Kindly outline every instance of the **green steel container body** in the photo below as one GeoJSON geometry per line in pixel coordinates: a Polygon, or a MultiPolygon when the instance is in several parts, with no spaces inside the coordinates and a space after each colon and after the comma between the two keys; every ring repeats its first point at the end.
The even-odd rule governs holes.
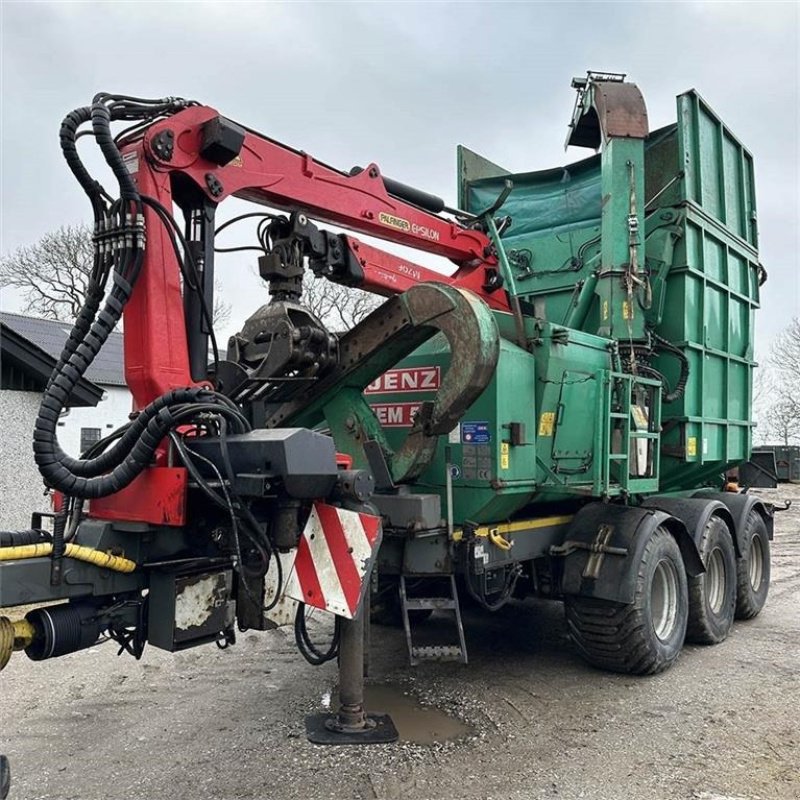
{"type": "MultiPolygon", "coordinates": [[[[752,426],[753,320],[760,290],[752,157],[693,90],[678,97],[677,123],[651,133],[645,140],[622,140],[624,162],[614,162],[605,152],[560,169],[512,175],[462,147],[459,152],[460,205],[474,213],[490,206],[509,178],[515,187],[497,214],[514,220],[501,240],[512,270],[506,285],[522,302],[532,352],[516,346],[510,315],[496,315],[504,336],[496,376],[456,430],[441,440],[434,460],[413,490],[445,492],[445,471],[452,473],[455,521],[490,522],[533,511],[532,504],[586,498],[688,491],[717,481],[726,467],[749,458],[752,426]],[[604,294],[594,284],[604,246],[601,235],[604,193],[627,191],[628,175],[620,175],[620,164],[638,163],[643,168],[642,251],[650,288],[647,302],[635,304],[615,284],[604,294]],[[683,398],[661,405],[658,381],[625,374],[614,351],[637,321],[682,350],[690,364],[683,398]]],[[[435,338],[397,366],[404,368],[449,367],[450,355],[442,341],[435,338]]],[[[385,409],[424,400],[430,395],[387,392],[369,402],[385,409]]],[[[680,366],[674,356],[662,354],[652,363],[674,387],[680,366]]],[[[392,427],[389,440],[399,441],[408,430],[392,427]]],[[[627,213],[617,227],[627,243],[627,213]]]]}

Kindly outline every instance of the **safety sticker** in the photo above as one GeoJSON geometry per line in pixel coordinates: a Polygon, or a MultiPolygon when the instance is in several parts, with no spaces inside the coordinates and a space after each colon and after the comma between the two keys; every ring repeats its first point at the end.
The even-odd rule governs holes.
{"type": "Polygon", "coordinates": [[[697,437],[688,437],[687,442],[687,449],[686,447],[687,456],[693,457],[697,455],[697,437]]]}
{"type": "Polygon", "coordinates": [[[538,435],[543,437],[548,436],[552,437],[555,419],[555,412],[543,412],[540,417],[538,435]]]}
{"type": "Polygon", "coordinates": [[[500,468],[503,470],[508,470],[510,458],[509,457],[510,448],[508,442],[501,442],[500,459],[500,468]]]}
{"type": "Polygon", "coordinates": [[[489,422],[461,422],[461,439],[462,443],[475,444],[485,444],[491,442],[491,434],[489,422]]]}

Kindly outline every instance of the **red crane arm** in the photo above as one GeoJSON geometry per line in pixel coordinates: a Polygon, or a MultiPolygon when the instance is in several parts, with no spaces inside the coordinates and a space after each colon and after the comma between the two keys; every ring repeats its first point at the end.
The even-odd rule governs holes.
{"type": "MultiPolygon", "coordinates": [[[[452,276],[446,276],[346,236],[346,241],[365,273],[359,287],[385,296],[406,290],[415,283],[430,280],[456,284],[473,290],[495,309],[509,310],[506,293],[485,288],[498,263],[487,236],[480,230],[468,228],[389,194],[379,169],[374,163],[356,174],[346,174],[316,161],[309,155],[247,130],[239,154],[223,166],[203,156],[205,127],[220,115],[207,106],[193,106],[149,126],[141,137],[121,148],[130,172],[135,175],[140,192],[153,198],[169,210],[189,195],[217,205],[231,195],[285,211],[302,211],[312,218],[447,258],[459,267],[452,276]]],[[[150,206],[145,208],[148,240],[142,272],[125,312],[126,378],[139,408],[170,389],[194,384],[189,368],[178,262],[161,221],[150,206]]]]}
{"type": "Polygon", "coordinates": [[[218,166],[201,157],[204,124],[220,115],[212,108],[200,106],[187,109],[150,127],[144,138],[149,157],[157,170],[179,171],[190,178],[216,203],[232,195],[283,210],[303,210],[312,218],[445,257],[459,265],[483,263],[494,264],[496,260],[489,252],[490,240],[482,232],[467,228],[391,196],[386,189],[378,167],[374,163],[356,174],[347,174],[316,161],[311,156],[248,130],[239,156],[225,166],[218,166]],[[170,159],[159,156],[160,148],[155,145],[161,132],[168,129],[172,131],[174,145],[170,159]],[[209,184],[209,175],[216,179],[213,189],[209,184]]]}

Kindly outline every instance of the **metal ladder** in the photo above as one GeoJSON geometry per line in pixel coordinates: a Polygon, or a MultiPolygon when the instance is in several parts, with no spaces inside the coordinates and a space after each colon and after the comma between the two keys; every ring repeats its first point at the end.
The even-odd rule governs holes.
{"type": "Polygon", "coordinates": [[[409,598],[407,594],[405,576],[401,575],[399,587],[403,622],[406,636],[410,665],[415,666],[423,660],[446,661],[459,661],[464,664],[468,663],[466,644],[460,610],[455,576],[449,576],[450,596],[428,597],[419,597],[409,598]],[[409,612],[417,610],[453,610],[459,643],[458,645],[439,645],[415,646],[413,642],[409,612]]]}

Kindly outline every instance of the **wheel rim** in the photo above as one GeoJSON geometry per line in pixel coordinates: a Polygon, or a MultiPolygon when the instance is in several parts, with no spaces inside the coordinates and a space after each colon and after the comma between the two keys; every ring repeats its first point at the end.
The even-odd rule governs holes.
{"type": "Polygon", "coordinates": [[[715,548],[709,555],[706,566],[706,573],[705,577],[707,601],[710,608],[714,614],[718,614],[721,610],[724,602],[726,575],[723,554],[721,548],[715,548]]]}
{"type": "Polygon", "coordinates": [[[677,624],[679,586],[677,570],[674,564],[663,558],[656,566],[651,588],[651,609],[654,632],[661,641],[665,641],[669,639],[677,624]]]}
{"type": "Polygon", "coordinates": [[[764,556],[760,538],[754,535],[750,544],[749,571],[749,576],[751,587],[755,590],[759,589],[763,580],[764,562],[764,556]]]}

